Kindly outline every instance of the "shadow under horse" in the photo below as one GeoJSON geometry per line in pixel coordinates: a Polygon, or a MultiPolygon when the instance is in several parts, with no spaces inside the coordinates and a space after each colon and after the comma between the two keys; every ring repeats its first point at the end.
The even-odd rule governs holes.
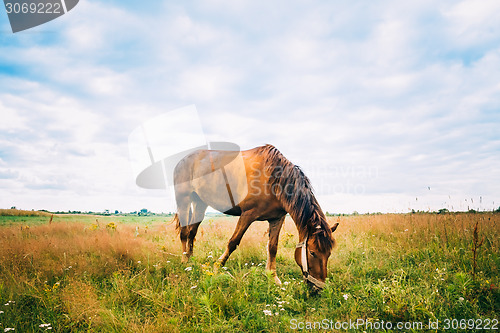
{"type": "Polygon", "coordinates": [[[300,168],[284,157],[278,149],[271,144],[244,151],[198,150],[186,156],[179,162],[174,170],[175,195],[177,206],[176,225],[180,233],[184,262],[192,255],[195,237],[208,205],[228,215],[240,216],[233,234],[228,243],[225,251],[219,259],[222,267],[237,247],[250,224],[257,220],[267,220],[269,224],[268,258],[266,268],[274,277],[276,283],[282,284],[276,274],[276,257],[279,235],[287,213],[291,216],[298,230],[299,240],[295,252],[295,259],[302,271],[305,280],[315,290],[323,289],[327,275],[327,262],[335,243],[333,234],[339,223],[330,227],[313,193],[311,184],[300,168]]]}

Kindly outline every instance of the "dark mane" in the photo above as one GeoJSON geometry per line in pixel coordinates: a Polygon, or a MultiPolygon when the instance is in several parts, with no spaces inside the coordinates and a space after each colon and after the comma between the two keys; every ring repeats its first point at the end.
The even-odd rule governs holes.
{"type": "Polygon", "coordinates": [[[264,170],[266,175],[269,176],[269,185],[271,190],[294,220],[300,233],[306,234],[310,236],[314,235],[318,246],[322,250],[329,251],[333,248],[334,244],[331,231],[326,221],[326,217],[320,207],[313,193],[313,189],[308,178],[299,167],[295,165],[282,155],[280,151],[270,144],[258,148],[258,154],[264,157],[264,170]]]}

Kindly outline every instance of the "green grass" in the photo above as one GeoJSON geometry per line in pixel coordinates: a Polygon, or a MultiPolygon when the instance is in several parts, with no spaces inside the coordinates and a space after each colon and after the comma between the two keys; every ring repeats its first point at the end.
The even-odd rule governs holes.
{"type": "MultiPolygon", "coordinates": [[[[217,266],[215,259],[221,255],[235,225],[233,218],[207,218],[200,228],[195,246],[195,254],[187,265],[180,262],[180,244],[172,224],[164,223],[169,218],[68,215],[54,216],[52,223],[48,224],[50,217],[0,217],[0,312],[0,329],[12,327],[18,332],[41,332],[40,324],[50,324],[55,332],[274,332],[292,331],[294,323],[330,323],[361,320],[373,322],[422,322],[426,330],[429,320],[440,321],[440,332],[444,327],[444,319],[499,319],[500,308],[499,279],[500,260],[499,256],[500,214],[414,214],[340,217],[330,217],[330,223],[340,221],[340,227],[336,232],[337,246],[330,259],[327,286],[320,296],[311,296],[303,285],[300,271],[293,258],[297,234],[294,223],[287,219],[281,235],[277,261],[278,275],[284,284],[278,287],[265,272],[267,222],[256,222],[250,227],[240,246],[229,259],[226,269],[217,266]],[[485,243],[478,249],[477,272],[473,277],[473,228],[476,223],[485,243]],[[117,228],[109,227],[112,221],[117,228]]],[[[372,331],[364,327],[352,331],[372,331]]]]}
{"type": "Polygon", "coordinates": [[[59,222],[70,222],[93,223],[97,221],[106,224],[112,222],[126,224],[131,224],[143,226],[172,221],[173,217],[157,216],[143,216],[127,215],[123,216],[117,215],[106,216],[100,215],[84,215],[62,214],[47,214],[49,215],[33,216],[12,216],[0,215],[0,226],[19,226],[24,225],[31,226],[49,223],[52,216],[52,221],[56,223],[59,222]]]}

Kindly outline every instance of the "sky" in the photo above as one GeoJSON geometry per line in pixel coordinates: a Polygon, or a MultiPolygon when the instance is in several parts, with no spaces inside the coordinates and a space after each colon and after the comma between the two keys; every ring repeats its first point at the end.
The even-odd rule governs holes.
{"type": "Polygon", "coordinates": [[[193,2],[163,1],[111,1],[81,0],[73,10],[49,23],[13,34],[5,11],[0,9],[0,208],[94,211],[135,211],[144,208],[157,212],[176,211],[172,190],[154,190],[137,187],[129,157],[128,136],[145,121],[184,106],[195,105],[207,141],[228,141],[247,149],[268,143],[274,145],[291,161],[300,166],[311,181],[323,210],[331,213],[406,212],[413,210],[491,210],[500,207],[500,2],[496,0],[472,1],[294,1],[230,1],[212,0],[193,2]]]}

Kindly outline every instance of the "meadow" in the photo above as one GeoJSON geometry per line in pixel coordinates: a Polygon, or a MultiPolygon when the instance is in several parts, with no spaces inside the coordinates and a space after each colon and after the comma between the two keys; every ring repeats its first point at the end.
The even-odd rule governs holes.
{"type": "Polygon", "coordinates": [[[187,264],[181,263],[180,242],[170,218],[150,216],[106,216],[31,214],[6,214],[0,217],[0,331],[31,332],[282,332],[311,328],[315,331],[388,331],[389,322],[393,331],[417,332],[432,331],[471,331],[479,326],[499,329],[500,309],[499,277],[500,213],[395,214],[328,217],[330,223],[339,222],[339,227],[335,233],[337,244],[329,261],[329,271],[326,287],[319,296],[310,295],[303,283],[300,271],[293,258],[298,232],[289,216],[281,233],[277,261],[277,271],[283,285],[275,285],[264,269],[266,260],[267,222],[255,222],[246,233],[239,248],[233,253],[225,267],[219,267],[216,260],[222,253],[235,225],[236,219],[231,217],[206,217],[200,228],[193,256],[187,264]],[[438,327],[428,327],[429,322],[438,323],[438,327]],[[365,325],[351,326],[362,321],[365,325]]]}

